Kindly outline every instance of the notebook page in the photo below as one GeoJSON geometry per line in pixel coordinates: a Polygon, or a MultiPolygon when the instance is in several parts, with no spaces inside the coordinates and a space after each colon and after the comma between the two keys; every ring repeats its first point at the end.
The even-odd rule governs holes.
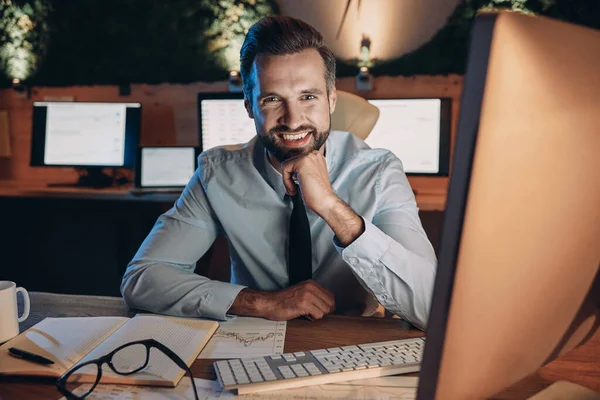
{"type": "Polygon", "coordinates": [[[120,327],[129,320],[124,317],[67,317],[63,318],[46,318],[37,324],[6,343],[0,347],[0,373],[24,375],[49,376],[60,376],[120,327]],[[11,346],[43,356],[54,361],[52,365],[42,365],[19,359],[9,355],[8,350],[11,346]]]}
{"type": "MultiPolygon", "coordinates": [[[[84,358],[80,363],[103,356],[120,346],[129,342],[146,339],[155,339],[176,353],[189,367],[218,327],[218,322],[214,321],[154,315],[138,314],[124,325],[115,333],[84,358]]],[[[102,382],[108,383],[112,382],[121,383],[156,385],[170,385],[175,386],[185,372],[158,349],[154,348],[150,351],[150,356],[148,366],[140,372],[127,376],[117,375],[105,364],[102,371],[102,382]]],[[[85,374],[92,372],[94,367],[87,369],[83,368],[82,375],[78,374],[79,381],[84,382],[95,378],[95,371],[92,377],[85,374]]],[[[138,360],[130,359],[127,363],[131,365],[143,364],[145,356],[138,360]]]]}

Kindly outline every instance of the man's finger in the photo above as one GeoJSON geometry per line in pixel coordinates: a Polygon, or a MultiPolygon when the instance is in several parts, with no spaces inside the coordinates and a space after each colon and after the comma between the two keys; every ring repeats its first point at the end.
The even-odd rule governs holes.
{"type": "Polygon", "coordinates": [[[311,281],[310,280],[311,284],[307,284],[309,290],[321,299],[325,304],[326,302],[328,309],[329,307],[329,312],[333,312],[335,309],[335,298],[332,292],[320,285],[315,281],[311,281]]]}
{"type": "Polygon", "coordinates": [[[323,314],[327,314],[330,313],[331,307],[332,306],[325,301],[318,295],[314,294],[312,298],[312,302],[323,314]]]}
{"type": "Polygon", "coordinates": [[[306,310],[308,315],[313,319],[319,319],[324,318],[322,317],[328,313],[329,312],[324,311],[317,306],[317,305],[313,303],[314,304],[309,305],[306,310]]]}
{"type": "Polygon", "coordinates": [[[293,158],[281,164],[281,173],[283,178],[283,182],[286,188],[287,193],[292,196],[296,194],[297,187],[294,182],[293,177],[296,173],[294,160],[293,158]]]}

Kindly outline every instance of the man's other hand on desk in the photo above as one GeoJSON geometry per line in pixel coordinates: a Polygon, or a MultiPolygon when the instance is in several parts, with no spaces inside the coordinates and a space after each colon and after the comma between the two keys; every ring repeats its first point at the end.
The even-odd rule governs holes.
{"type": "Polygon", "coordinates": [[[305,316],[315,319],[319,319],[335,310],[335,302],[333,294],[328,290],[312,280],[308,280],[298,284],[277,292],[264,292],[247,289],[241,290],[227,313],[231,314],[260,317],[272,320],[290,320],[301,316],[305,316]]]}

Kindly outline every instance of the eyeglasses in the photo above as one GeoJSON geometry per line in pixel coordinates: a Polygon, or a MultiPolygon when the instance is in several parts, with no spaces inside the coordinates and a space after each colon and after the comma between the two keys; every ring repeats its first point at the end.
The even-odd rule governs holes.
{"type": "Polygon", "coordinates": [[[83,399],[92,393],[101,379],[102,375],[102,367],[104,363],[108,364],[111,370],[120,375],[126,376],[139,372],[148,366],[150,354],[150,349],[155,348],[159,350],[167,356],[187,373],[190,377],[195,399],[199,400],[198,394],[194,382],[194,378],[191,371],[184,361],[175,353],[164,345],[153,339],[147,339],[131,342],[123,345],[115,349],[105,356],[75,366],[57,380],[56,384],[59,391],[69,400],[76,399],[83,399]],[[81,372],[82,368],[86,367],[91,365],[95,366],[96,378],[92,386],[83,394],[74,395],[74,391],[81,383],[76,380],[70,379],[74,373],[81,372]]]}

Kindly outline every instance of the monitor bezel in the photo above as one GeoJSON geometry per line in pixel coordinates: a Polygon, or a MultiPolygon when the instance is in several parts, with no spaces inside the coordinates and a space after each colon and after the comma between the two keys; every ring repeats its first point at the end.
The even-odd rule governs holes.
{"type": "Polygon", "coordinates": [[[496,18],[496,14],[482,14],[477,17],[471,33],[471,42],[461,101],[461,109],[455,142],[452,169],[448,189],[448,194],[441,234],[440,251],[428,323],[426,344],[422,360],[417,399],[422,400],[435,398],[442,359],[457,262],[463,227],[463,220],[467,205],[473,159],[476,147],[480,115],[487,74],[488,63],[496,18]]]}
{"type": "Polygon", "coordinates": [[[139,146],[137,150],[136,160],[136,164],[134,172],[134,187],[137,188],[151,189],[172,188],[183,188],[187,185],[171,185],[167,186],[163,185],[153,186],[142,186],[141,181],[141,171],[142,155],[143,149],[154,148],[193,148],[195,153],[195,158],[194,171],[197,170],[199,164],[198,162],[198,158],[201,152],[199,146],[185,145],[175,145],[171,146],[161,145],[152,145],[148,146],[139,146]]]}
{"type": "Polygon", "coordinates": [[[118,168],[133,169],[136,164],[137,147],[138,147],[141,134],[142,122],[142,104],[139,102],[107,101],[35,101],[32,105],[32,119],[30,155],[30,166],[35,167],[53,167],[96,169],[107,168],[118,168]],[[46,120],[40,127],[39,114],[40,108],[40,103],[49,104],[114,104],[135,105],[135,107],[125,107],[128,109],[137,110],[137,115],[134,120],[135,125],[131,126],[129,132],[127,125],[128,112],[126,110],[126,122],[125,143],[123,163],[118,165],[92,164],[45,164],[44,157],[46,137],[46,120]]]}
{"type": "Polygon", "coordinates": [[[243,92],[199,92],[197,95],[197,107],[198,129],[198,133],[199,147],[202,153],[204,151],[203,144],[202,114],[202,100],[243,100],[244,96],[243,92]]]}
{"type": "Polygon", "coordinates": [[[441,177],[448,177],[450,172],[450,156],[452,140],[451,141],[452,123],[452,98],[448,97],[400,97],[396,96],[392,97],[366,97],[366,101],[375,100],[440,100],[440,132],[439,143],[438,166],[438,172],[404,172],[408,176],[441,177]]]}

